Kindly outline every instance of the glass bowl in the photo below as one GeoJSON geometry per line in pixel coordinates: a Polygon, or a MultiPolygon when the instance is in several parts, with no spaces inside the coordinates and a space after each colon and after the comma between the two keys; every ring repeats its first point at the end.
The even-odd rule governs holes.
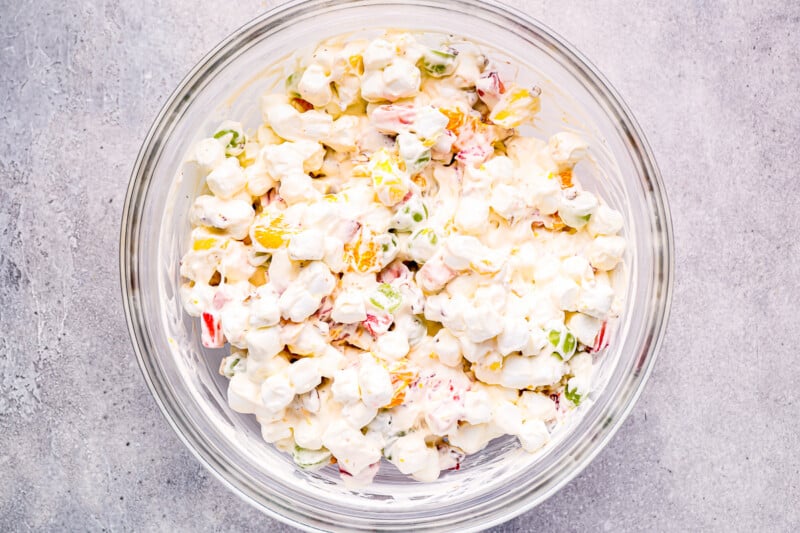
{"type": "Polygon", "coordinates": [[[120,249],[123,300],[132,342],[145,378],[159,406],[178,435],[207,468],[243,498],[275,518],[312,530],[478,530],[507,520],[542,502],[579,473],[610,439],[634,404],[652,367],[666,324],[673,278],[673,246],[669,213],[660,175],[640,129],[614,90],[580,54],[535,20],[496,3],[479,0],[364,0],[344,1],[318,0],[285,4],[248,23],[215,48],[185,78],[159,114],[142,147],[131,178],[123,214],[120,249]],[[262,441],[255,417],[233,412],[226,403],[226,379],[216,373],[225,350],[203,349],[196,321],[183,314],[178,295],[179,263],[189,235],[188,209],[202,182],[183,161],[191,145],[225,119],[240,120],[252,128],[259,123],[258,95],[285,78],[275,62],[328,36],[352,32],[375,35],[387,27],[466,37],[485,46],[495,60],[504,61],[519,82],[543,87],[542,113],[536,123],[540,134],[547,135],[563,129],[576,130],[588,138],[594,158],[581,169],[581,182],[623,213],[629,248],[618,282],[627,284],[627,300],[599,366],[597,388],[540,453],[530,455],[520,450],[513,437],[498,439],[432,484],[413,482],[387,464],[372,485],[356,490],[345,489],[334,467],[315,472],[298,471],[290,457],[262,441]]]}

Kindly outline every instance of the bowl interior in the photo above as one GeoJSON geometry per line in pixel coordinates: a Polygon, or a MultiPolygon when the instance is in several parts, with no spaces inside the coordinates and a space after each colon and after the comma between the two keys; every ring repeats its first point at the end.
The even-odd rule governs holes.
{"type": "Polygon", "coordinates": [[[167,417],[190,448],[227,483],[260,507],[282,518],[309,527],[353,529],[427,527],[475,528],[505,520],[546,498],[588,462],[610,436],[632,403],[650,366],[665,318],[670,283],[669,222],[655,167],[641,137],[624,108],[591,69],[546,30],[502,8],[483,2],[317,2],[290,4],[251,23],[218,47],[190,74],[166,106],[142,149],[129,194],[123,230],[122,266],[129,322],[145,376],[167,417]],[[257,101],[264,91],[281,86],[291,70],[291,54],[302,53],[324,38],[347,33],[374,37],[388,27],[407,29],[432,42],[469,40],[478,43],[517,82],[543,88],[542,113],[532,134],[543,138],[568,128],[588,138],[593,158],[576,169],[584,186],[623,213],[629,246],[625,270],[618,274],[617,284],[628,287],[626,304],[599,369],[596,389],[574,417],[555,432],[553,442],[536,455],[522,452],[512,438],[498,439],[463,463],[460,470],[444,472],[437,482],[426,484],[410,481],[385,462],[373,485],[355,490],[345,488],[333,466],[313,473],[298,470],[290,458],[263,441],[255,417],[233,412],[226,403],[227,380],[216,372],[226,350],[208,350],[201,346],[198,324],[183,313],[177,291],[180,284],[179,265],[190,230],[187,213],[203,182],[192,165],[184,163],[188,149],[225,119],[241,120],[250,130],[262,122],[257,101]]]}

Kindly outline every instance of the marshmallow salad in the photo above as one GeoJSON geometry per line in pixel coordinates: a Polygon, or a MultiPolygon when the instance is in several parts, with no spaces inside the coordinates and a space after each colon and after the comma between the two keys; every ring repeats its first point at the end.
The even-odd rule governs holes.
{"type": "Polygon", "coordinates": [[[535,135],[542,90],[506,79],[477,45],[468,42],[428,44],[416,35],[393,31],[373,40],[339,38],[324,42],[298,63],[282,88],[264,95],[260,102],[263,123],[252,131],[228,120],[195,145],[190,157],[206,179],[190,211],[191,239],[180,266],[182,306],[198,320],[204,347],[230,349],[219,370],[229,378],[228,401],[233,411],[256,415],[264,439],[291,454],[300,469],[317,469],[333,463],[350,486],[370,483],[384,459],[417,481],[433,481],[499,436],[514,435],[524,450],[533,453],[545,448],[555,428],[590,400],[593,374],[626,295],[614,272],[624,268],[623,216],[580,184],[575,166],[591,159],[591,149],[579,134],[564,131],[543,139],[535,135]]]}

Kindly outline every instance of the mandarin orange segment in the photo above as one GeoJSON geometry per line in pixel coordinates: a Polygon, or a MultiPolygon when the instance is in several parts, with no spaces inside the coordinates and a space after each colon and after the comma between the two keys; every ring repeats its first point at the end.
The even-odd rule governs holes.
{"type": "Polygon", "coordinates": [[[411,382],[413,382],[416,377],[416,373],[406,370],[395,370],[390,372],[391,379],[394,389],[394,393],[390,402],[384,408],[391,408],[401,405],[405,399],[406,392],[411,382]]]}
{"type": "Polygon", "coordinates": [[[572,180],[573,176],[572,168],[564,168],[559,171],[558,175],[561,185],[562,189],[570,188],[574,185],[572,180]]]}
{"type": "Polygon", "coordinates": [[[358,232],[356,239],[345,245],[344,250],[347,261],[357,272],[367,272],[371,270],[378,264],[380,249],[379,244],[373,239],[369,233],[365,234],[363,229],[358,232]]]}
{"type": "Polygon", "coordinates": [[[349,57],[348,62],[351,67],[359,76],[364,74],[364,70],[363,57],[360,55],[354,55],[349,57]]]}
{"type": "Polygon", "coordinates": [[[445,108],[439,108],[439,111],[443,114],[448,118],[448,123],[446,129],[450,130],[454,132],[458,130],[462,126],[464,122],[464,114],[459,110],[453,110],[445,108]]]}
{"type": "Polygon", "coordinates": [[[252,237],[262,248],[269,250],[274,250],[287,245],[290,238],[294,231],[285,223],[282,213],[275,216],[265,213],[258,222],[254,225],[252,237]]]}
{"type": "Polygon", "coordinates": [[[211,238],[201,238],[203,239],[198,239],[194,241],[192,247],[194,251],[208,250],[214,247],[217,243],[219,239],[211,238]]]}

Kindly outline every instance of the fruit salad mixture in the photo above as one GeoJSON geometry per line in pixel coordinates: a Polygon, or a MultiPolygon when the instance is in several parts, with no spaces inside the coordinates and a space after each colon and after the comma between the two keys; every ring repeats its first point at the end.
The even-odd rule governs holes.
{"type": "Polygon", "coordinates": [[[192,229],[189,248],[181,262],[183,306],[199,320],[204,347],[231,347],[219,371],[229,378],[228,399],[232,410],[257,416],[265,440],[292,454],[299,468],[312,469],[335,463],[347,483],[370,483],[384,458],[402,473],[429,482],[499,436],[513,435],[527,452],[535,452],[547,444],[558,422],[584,400],[592,389],[593,355],[606,345],[606,324],[618,315],[623,294],[613,286],[611,272],[620,266],[626,246],[622,216],[574,179],[573,167],[587,156],[587,144],[575,133],[563,132],[544,140],[518,133],[521,126],[535,124],[542,90],[501,78],[494,64],[473,44],[428,46],[409,33],[389,33],[374,40],[341,39],[323,43],[287,78],[284,90],[262,96],[262,126],[246,132],[239,122],[226,122],[193,149],[192,159],[205,177],[205,193],[196,198],[189,214],[192,229]]]}

